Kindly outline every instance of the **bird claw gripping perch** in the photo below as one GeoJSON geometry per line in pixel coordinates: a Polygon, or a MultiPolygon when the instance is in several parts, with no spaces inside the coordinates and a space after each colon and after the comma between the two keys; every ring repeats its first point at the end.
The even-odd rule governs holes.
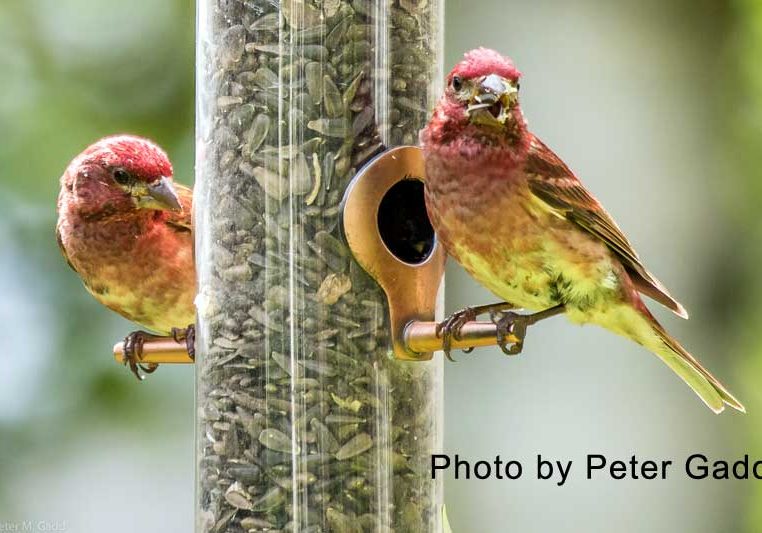
{"type": "Polygon", "coordinates": [[[117,343],[114,347],[114,357],[118,362],[129,366],[138,379],[143,380],[146,374],[154,372],[159,364],[183,364],[194,363],[195,349],[195,326],[191,325],[186,328],[175,328],[170,336],[161,336],[142,331],[135,332],[127,336],[123,342],[117,343]]]}
{"type": "Polygon", "coordinates": [[[151,374],[159,367],[158,363],[149,362],[143,364],[143,350],[146,340],[151,340],[161,338],[161,337],[142,330],[138,330],[131,333],[126,336],[123,342],[123,365],[128,366],[137,379],[141,381],[145,379],[145,374],[151,374]]]}
{"type": "Polygon", "coordinates": [[[508,312],[504,313],[490,313],[491,321],[497,325],[497,344],[503,353],[510,356],[514,356],[520,354],[523,349],[523,345],[529,323],[526,316],[513,312],[508,312]],[[508,342],[508,334],[512,334],[518,340],[515,342],[508,342]]]}
{"type": "MultiPolygon", "coordinates": [[[[500,303],[471,307],[467,307],[452,314],[436,326],[436,336],[442,338],[442,349],[446,357],[451,361],[456,361],[451,357],[452,341],[462,339],[461,334],[462,328],[468,323],[475,320],[479,316],[483,314],[489,313],[492,318],[496,313],[516,307],[508,302],[500,302],[500,303]]],[[[472,345],[462,350],[466,353],[470,353],[474,348],[472,345]]],[[[498,336],[498,344],[502,337],[498,336]]],[[[493,320],[496,325],[498,324],[493,320]]]]}
{"type": "Polygon", "coordinates": [[[186,346],[186,349],[191,360],[195,361],[195,324],[191,324],[184,328],[172,328],[171,336],[175,342],[179,343],[184,342],[186,346]]]}
{"type": "Polygon", "coordinates": [[[489,311],[491,320],[496,325],[497,331],[497,344],[503,353],[510,356],[518,355],[522,352],[524,342],[528,327],[544,319],[563,313],[565,309],[563,305],[558,305],[533,314],[523,315],[511,311],[493,310],[489,311]]]}
{"type": "MultiPolygon", "coordinates": [[[[436,326],[436,336],[442,339],[442,348],[446,357],[450,360],[454,361],[450,354],[453,340],[459,341],[463,340],[463,327],[472,322],[480,315],[488,313],[492,322],[495,326],[495,333],[496,343],[505,354],[511,356],[520,354],[523,348],[524,341],[528,327],[546,318],[562,313],[565,309],[561,304],[540,312],[524,315],[511,311],[515,306],[507,301],[482,306],[468,307],[454,313],[436,326]]],[[[464,350],[467,354],[475,348],[471,346],[464,350]]]]}
{"type": "MultiPolygon", "coordinates": [[[[455,363],[455,359],[451,356],[452,342],[453,339],[459,340],[461,328],[467,323],[475,319],[477,316],[473,307],[467,307],[452,314],[443,321],[436,325],[435,334],[442,339],[442,347],[444,355],[451,361],[455,363]]],[[[469,347],[462,350],[466,353],[470,353],[474,347],[469,347]]]]}

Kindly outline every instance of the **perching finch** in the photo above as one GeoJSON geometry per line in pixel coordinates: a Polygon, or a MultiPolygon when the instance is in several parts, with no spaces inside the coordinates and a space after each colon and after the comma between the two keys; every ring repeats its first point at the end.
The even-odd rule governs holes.
{"type": "Polygon", "coordinates": [[[489,311],[497,322],[502,349],[511,354],[520,352],[526,327],[546,317],[564,312],[572,322],[597,324],[631,339],[653,352],[684,380],[715,413],[723,411],[725,404],[743,412],[745,407],[656,321],[640,298],[643,294],[662,304],[683,318],[688,318],[684,309],[646,268],[616,223],[558,156],[528,130],[518,100],[520,74],[511,61],[492,50],[480,48],[467,53],[446,78],[447,87],[421,137],[426,163],[426,203],[431,222],[446,250],[479,282],[506,302],[464,310],[442,323],[446,348],[464,322],[489,311]],[[517,307],[537,312],[523,317],[503,310],[517,307]],[[520,341],[508,347],[504,340],[510,332],[520,341]]]}
{"type": "MultiPolygon", "coordinates": [[[[190,350],[193,354],[193,327],[181,330],[195,321],[194,299],[196,292],[196,282],[191,231],[192,190],[172,181],[173,168],[165,152],[149,140],[129,135],[117,135],[102,139],[86,149],[71,162],[61,178],[58,205],[57,240],[67,262],[80,276],[87,290],[101,303],[125,317],[159,334],[185,337],[190,350]]],[[[139,365],[139,357],[143,340],[152,337],[150,333],[138,331],[125,338],[125,354],[132,371],[140,378],[139,369],[151,373],[156,367],[139,365]]]]}

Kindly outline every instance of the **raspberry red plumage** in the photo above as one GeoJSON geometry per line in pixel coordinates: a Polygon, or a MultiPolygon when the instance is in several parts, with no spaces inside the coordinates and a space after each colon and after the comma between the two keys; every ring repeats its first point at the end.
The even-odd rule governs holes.
{"type": "Polygon", "coordinates": [[[114,135],[103,139],[87,148],[80,156],[80,164],[96,164],[104,167],[115,166],[122,167],[139,179],[150,183],[163,176],[173,176],[173,168],[165,152],[154,143],[146,139],[129,135],[114,135]]]}
{"type": "Polygon", "coordinates": [[[463,60],[454,67],[449,76],[450,79],[453,75],[459,75],[465,78],[472,78],[488,74],[496,74],[500,76],[511,80],[515,82],[521,77],[521,73],[515,66],[512,60],[491,49],[481,47],[465,53],[463,60]]]}

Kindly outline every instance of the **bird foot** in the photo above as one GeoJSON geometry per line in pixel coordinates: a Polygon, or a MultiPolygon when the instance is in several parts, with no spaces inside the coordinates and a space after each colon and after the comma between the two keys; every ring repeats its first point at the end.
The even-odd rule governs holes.
{"type": "Polygon", "coordinates": [[[523,315],[510,311],[506,312],[498,311],[490,311],[490,317],[492,321],[497,327],[497,343],[503,353],[510,356],[518,355],[522,352],[525,338],[528,327],[544,319],[563,313],[566,308],[562,305],[558,305],[545,310],[527,315],[523,315]],[[510,342],[511,337],[517,340],[510,342]]]}
{"type": "Polygon", "coordinates": [[[524,340],[529,323],[527,319],[527,315],[521,315],[514,312],[507,312],[503,313],[491,313],[491,320],[497,325],[497,344],[503,353],[507,355],[512,356],[520,354],[523,349],[524,340]],[[511,343],[507,340],[511,337],[518,339],[511,343]]]}
{"type": "MultiPolygon", "coordinates": [[[[436,326],[436,335],[442,338],[443,351],[448,360],[455,362],[451,355],[452,339],[458,339],[460,335],[460,331],[464,324],[475,319],[476,315],[474,308],[467,307],[452,314],[436,326]]],[[[463,351],[469,354],[472,348],[463,351]]]]}
{"type": "MultiPolygon", "coordinates": [[[[460,340],[460,333],[463,326],[467,323],[474,320],[480,315],[487,313],[491,314],[500,311],[516,307],[508,302],[500,302],[500,303],[471,307],[466,307],[452,314],[436,326],[436,336],[442,338],[443,350],[446,357],[451,361],[456,361],[451,357],[452,339],[460,340]]],[[[471,347],[463,350],[465,353],[470,353],[475,348],[471,347]]]]}
{"type": "Polygon", "coordinates": [[[160,366],[156,363],[141,364],[143,353],[143,345],[146,340],[159,338],[161,337],[145,331],[139,330],[131,333],[125,337],[123,345],[124,357],[124,365],[128,366],[137,379],[141,381],[145,379],[145,374],[151,374],[160,366]]]}
{"type": "Polygon", "coordinates": [[[191,324],[184,328],[172,328],[171,333],[172,338],[178,343],[184,340],[186,344],[186,348],[191,359],[195,361],[195,324],[191,324]]]}

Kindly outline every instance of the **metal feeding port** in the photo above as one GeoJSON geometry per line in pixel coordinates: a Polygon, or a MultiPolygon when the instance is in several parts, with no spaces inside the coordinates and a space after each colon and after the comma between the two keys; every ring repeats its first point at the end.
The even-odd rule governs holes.
{"type": "MultiPolygon", "coordinates": [[[[396,358],[406,360],[430,360],[434,351],[443,349],[443,340],[438,334],[435,313],[437,294],[443,279],[446,253],[437,239],[427,215],[424,197],[425,170],[422,149],[411,146],[402,146],[385,151],[362,168],[347,188],[343,204],[343,232],[349,247],[358,263],[375,279],[385,292],[388,302],[393,349],[396,358]]],[[[497,343],[496,325],[492,322],[470,321],[462,327],[457,338],[452,339],[451,348],[466,348],[493,345],[497,343]]]]}
{"type": "Polygon", "coordinates": [[[404,328],[413,321],[433,321],[437,294],[442,280],[446,257],[444,249],[437,241],[426,213],[423,192],[424,160],[420,148],[406,146],[387,150],[369,163],[356,175],[345,193],[343,209],[343,229],[346,240],[356,260],[381,286],[388,298],[394,354],[397,358],[410,360],[431,359],[432,352],[417,353],[409,349],[404,341],[404,328]]]}

